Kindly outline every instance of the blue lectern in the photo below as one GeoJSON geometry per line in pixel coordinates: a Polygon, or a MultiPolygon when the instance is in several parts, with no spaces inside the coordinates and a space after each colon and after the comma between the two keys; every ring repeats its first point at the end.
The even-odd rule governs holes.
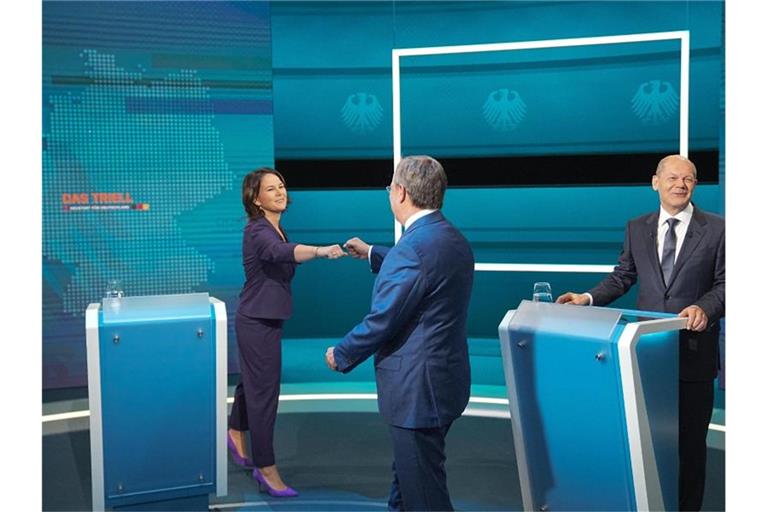
{"type": "Polygon", "coordinates": [[[510,310],[498,326],[523,503],[526,510],[675,510],[677,505],[678,330],[685,327],[686,320],[669,314],[524,301],[514,310],[510,310]]]}
{"type": "Polygon", "coordinates": [[[177,295],[107,298],[100,304],[90,304],[86,312],[86,331],[90,425],[92,492],[93,509],[137,507],[141,504],[164,503],[160,508],[173,509],[175,502],[190,510],[190,503],[203,503],[207,509],[209,493],[225,496],[227,489],[226,429],[227,327],[225,304],[205,293],[177,295]]]}

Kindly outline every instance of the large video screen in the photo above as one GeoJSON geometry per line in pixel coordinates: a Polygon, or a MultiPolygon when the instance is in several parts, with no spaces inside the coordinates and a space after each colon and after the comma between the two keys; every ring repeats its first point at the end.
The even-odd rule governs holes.
{"type": "Polygon", "coordinates": [[[243,280],[240,257],[241,232],[244,220],[239,187],[243,175],[256,167],[274,164],[270,9],[267,2],[43,2],[43,180],[43,388],[85,385],[86,379],[84,331],[84,312],[89,303],[99,302],[113,279],[129,296],[206,291],[233,306],[243,280]]]}

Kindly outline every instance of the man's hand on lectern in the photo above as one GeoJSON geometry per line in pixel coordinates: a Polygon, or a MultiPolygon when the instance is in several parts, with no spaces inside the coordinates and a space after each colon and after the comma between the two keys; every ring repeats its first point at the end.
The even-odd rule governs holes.
{"type": "Polygon", "coordinates": [[[557,298],[556,303],[561,304],[585,305],[589,305],[590,302],[588,294],[580,294],[572,292],[567,292],[557,298]]]}
{"type": "Polygon", "coordinates": [[[686,329],[694,331],[702,331],[706,329],[709,323],[707,314],[698,306],[692,304],[681,311],[678,316],[681,317],[687,317],[687,322],[686,329]]]}

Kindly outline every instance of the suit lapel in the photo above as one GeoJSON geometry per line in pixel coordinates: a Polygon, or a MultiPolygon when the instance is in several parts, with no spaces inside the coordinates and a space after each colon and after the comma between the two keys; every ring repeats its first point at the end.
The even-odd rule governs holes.
{"type": "Polygon", "coordinates": [[[700,211],[694,208],[694,213],[687,231],[679,255],[677,256],[668,288],[673,284],[681,269],[690,258],[700,243],[706,230],[706,219],[702,216],[696,214],[700,211]]]}
{"type": "Polygon", "coordinates": [[[646,228],[649,236],[645,237],[646,250],[648,257],[652,263],[652,267],[654,270],[654,274],[659,284],[660,288],[664,289],[664,282],[658,255],[657,244],[658,225],[659,213],[657,210],[654,214],[650,214],[646,222],[646,228]]]}

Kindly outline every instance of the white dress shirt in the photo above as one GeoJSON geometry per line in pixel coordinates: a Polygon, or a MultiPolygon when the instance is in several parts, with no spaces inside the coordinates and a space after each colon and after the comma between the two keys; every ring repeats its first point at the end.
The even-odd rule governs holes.
{"type": "Polygon", "coordinates": [[[679,221],[675,226],[676,241],[675,256],[675,261],[680,252],[686,234],[692,218],[693,210],[693,206],[690,202],[685,209],[673,216],[661,207],[658,223],[657,240],[657,252],[660,263],[662,259],[664,241],[669,227],[667,220],[673,217],[679,221]]]}

